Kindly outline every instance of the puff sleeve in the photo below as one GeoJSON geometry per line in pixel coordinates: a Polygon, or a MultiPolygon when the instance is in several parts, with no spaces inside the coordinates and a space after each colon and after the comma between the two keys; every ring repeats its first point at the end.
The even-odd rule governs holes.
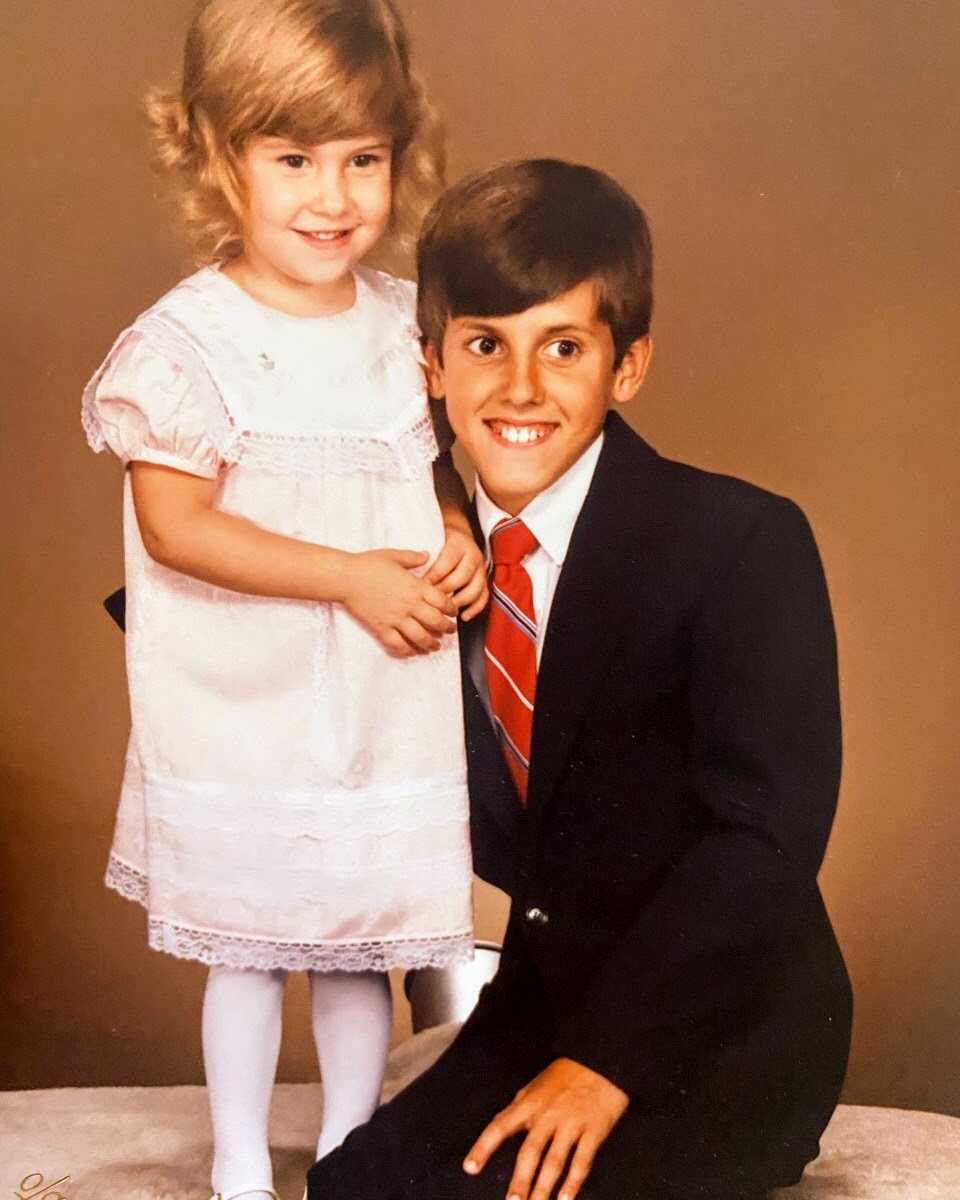
{"type": "Polygon", "coordinates": [[[89,444],[96,452],[108,448],[125,463],[143,461],[169,466],[194,475],[215,479],[224,460],[229,458],[233,434],[231,422],[214,383],[195,349],[132,327],[123,333],[83,393],[82,422],[89,444]]]}

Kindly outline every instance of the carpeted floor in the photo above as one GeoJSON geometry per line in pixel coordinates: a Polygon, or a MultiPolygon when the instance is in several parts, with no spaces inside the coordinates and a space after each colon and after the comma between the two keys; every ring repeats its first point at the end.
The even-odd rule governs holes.
{"type": "MultiPolygon", "coordinates": [[[[210,1137],[204,1089],[197,1087],[61,1089],[0,1093],[0,1195],[15,1197],[19,1191],[28,1200],[57,1200],[53,1193],[41,1194],[42,1189],[69,1175],[56,1190],[67,1200],[209,1200],[210,1137]]],[[[840,1107],[823,1140],[823,1153],[798,1187],[778,1193],[778,1200],[960,1200],[960,1119],[891,1109],[840,1107]]],[[[319,1127],[322,1098],[320,1084],[277,1086],[270,1119],[276,1186],[283,1200],[299,1200],[319,1127]]],[[[455,1031],[455,1025],[427,1030],[397,1047],[391,1057],[384,1098],[391,1096],[435,1060],[455,1031]]]]}

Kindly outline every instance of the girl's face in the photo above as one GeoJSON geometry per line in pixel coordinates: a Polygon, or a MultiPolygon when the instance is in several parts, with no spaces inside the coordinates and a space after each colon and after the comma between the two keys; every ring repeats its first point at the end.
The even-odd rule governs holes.
{"type": "Polygon", "coordinates": [[[376,132],[368,136],[325,142],[307,148],[280,137],[253,137],[247,145],[241,163],[246,202],[243,217],[243,250],[230,273],[263,301],[299,315],[325,314],[349,307],[353,299],[352,267],[373,248],[388,224],[391,208],[391,145],[389,139],[376,132]]]}

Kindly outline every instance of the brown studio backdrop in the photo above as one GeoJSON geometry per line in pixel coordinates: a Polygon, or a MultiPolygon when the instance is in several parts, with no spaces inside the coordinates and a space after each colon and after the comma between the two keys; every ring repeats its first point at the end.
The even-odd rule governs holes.
{"type": "MultiPolygon", "coordinates": [[[[655,371],[628,418],[664,453],[744,476],[799,500],[814,523],[828,572],[839,629],[847,752],[841,806],[822,881],[856,986],[856,1027],[846,1100],[960,1112],[957,797],[956,579],[958,307],[955,293],[960,9],[949,0],[907,4],[783,4],[600,0],[489,0],[483,5],[420,0],[406,4],[419,58],[451,128],[452,174],[505,157],[548,153],[598,164],[620,178],[650,211],[658,257],[655,371]]],[[[8,127],[4,160],[3,467],[5,528],[2,697],[3,1087],[198,1081],[202,968],[147,951],[143,913],[101,888],[127,724],[121,641],[98,602],[120,579],[119,470],[85,450],[78,424],[78,392],[120,328],[184,271],[180,248],[155,200],[137,101],[145,86],[175,71],[189,2],[33,1],[9,11],[0,110],[8,127]]],[[[315,1077],[302,980],[291,987],[280,1078],[315,1077]]],[[[479,894],[478,933],[496,937],[503,921],[503,900],[487,889],[479,894]]]]}

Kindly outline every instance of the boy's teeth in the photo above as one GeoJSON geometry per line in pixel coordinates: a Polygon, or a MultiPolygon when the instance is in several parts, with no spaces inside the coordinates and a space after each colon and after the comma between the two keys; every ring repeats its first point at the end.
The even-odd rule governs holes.
{"type": "Polygon", "coordinates": [[[496,432],[505,440],[517,444],[526,444],[530,442],[541,440],[546,434],[546,430],[541,427],[525,427],[499,424],[495,426],[496,432]]]}

